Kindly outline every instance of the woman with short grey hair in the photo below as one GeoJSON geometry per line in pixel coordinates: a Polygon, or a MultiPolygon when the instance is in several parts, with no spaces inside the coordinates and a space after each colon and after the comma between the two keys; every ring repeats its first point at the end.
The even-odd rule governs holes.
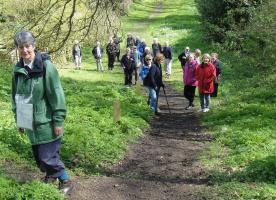
{"type": "Polygon", "coordinates": [[[18,50],[20,58],[14,69],[12,76],[12,108],[18,129],[21,134],[26,133],[28,136],[32,146],[33,155],[38,166],[42,172],[45,172],[44,182],[47,183],[59,180],[59,187],[65,194],[72,189],[72,183],[66,171],[63,163],[60,158],[59,154],[61,145],[61,140],[64,129],[64,120],[66,116],[66,112],[65,99],[59,76],[57,70],[50,60],[48,55],[42,54],[35,49],[36,41],[32,33],[28,31],[22,31],[15,34],[14,43],[18,50]]]}

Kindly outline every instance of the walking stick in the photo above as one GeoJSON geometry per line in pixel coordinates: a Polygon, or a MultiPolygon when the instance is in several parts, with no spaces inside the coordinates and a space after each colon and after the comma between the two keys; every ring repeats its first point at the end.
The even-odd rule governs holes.
{"type": "Polygon", "coordinates": [[[163,90],[166,101],[168,108],[170,115],[171,113],[171,112],[168,101],[167,96],[163,85],[162,89],[163,87],[163,90]]]}

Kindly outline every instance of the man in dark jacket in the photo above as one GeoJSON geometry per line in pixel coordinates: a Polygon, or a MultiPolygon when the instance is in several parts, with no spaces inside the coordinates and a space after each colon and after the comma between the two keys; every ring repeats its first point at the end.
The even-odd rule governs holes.
{"type": "Polygon", "coordinates": [[[82,53],[82,49],[78,40],[75,40],[75,44],[73,46],[72,50],[72,54],[75,64],[76,69],[79,69],[80,71],[81,65],[82,53]]]}
{"type": "Polygon", "coordinates": [[[113,39],[110,39],[110,40],[106,48],[106,52],[108,56],[108,70],[113,70],[114,66],[115,58],[117,53],[117,49],[115,43],[114,44],[113,39]]]}
{"type": "Polygon", "coordinates": [[[118,34],[114,34],[113,38],[113,42],[115,43],[117,51],[116,53],[117,61],[120,62],[120,44],[122,41],[122,39],[121,38],[116,35],[118,34]]]}
{"type": "Polygon", "coordinates": [[[131,33],[128,33],[127,36],[126,44],[126,48],[133,48],[131,47],[135,46],[135,40],[131,33]]]}
{"type": "Polygon", "coordinates": [[[132,77],[133,71],[135,67],[135,63],[134,59],[131,55],[131,49],[129,48],[126,49],[126,54],[122,56],[121,61],[121,65],[124,71],[125,79],[125,85],[131,86],[132,84],[132,77]]]}
{"type": "Polygon", "coordinates": [[[190,54],[190,48],[188,47],[186,47],[182,53],[178,56],[178,60],[180,61],[182,68],[185,66],[187,59],[187,58],[190,54]]]}
{"type": "Polygon", "coordinates": [[[162,50],[162,52],[165,58],[165,64],[164,62],[165,71],[167,78],[170,78],[172,71],[172,50],[170,46],[169,47],[169,42],[167,41],[166,40],[165,45],[162,50]]]}
{"type": "Polygon", "coordinates": [[[92,53],[96,61],[97,66],[97,70],[99,71],[103,71],[102,60],[103,50],[100,46],[100,42],[99,41],[95,44],[97,45],[93,48],[92,53]]]}

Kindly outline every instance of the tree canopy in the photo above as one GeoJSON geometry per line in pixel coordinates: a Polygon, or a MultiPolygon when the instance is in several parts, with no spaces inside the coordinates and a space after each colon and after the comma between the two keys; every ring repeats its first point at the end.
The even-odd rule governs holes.
{"type": "Polygon", "coordinates": [[[31,30],[39,41],[39,46],[48,49],[49,52],[56,52],[62,49],[62,48],[76,39],[80,41],[89,41],[97,39],[104,36],[110,35],[116,31],[119,25],[118,17],[124,13],[123,2],[122,0],[27,0],[23,2],[19,0],[11,1],[4,0],[1,4],[2,10],[0,10],[0,33],[4,41],[7,41],[7,47],[12,47],[12,38],[15,32],[22,30],[31,30]]]}

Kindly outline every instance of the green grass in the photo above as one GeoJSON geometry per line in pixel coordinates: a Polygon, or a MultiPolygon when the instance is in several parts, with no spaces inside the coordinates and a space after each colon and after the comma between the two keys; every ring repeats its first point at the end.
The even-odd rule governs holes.
{"type": "Polygon", "coordinates": [[[276,79],[275,70],[268,60],[264,62],[265,67],[260,67],[249,58],[238,53],[222,52],[223,69],[222,82],[220,88],[220,97],[212,102],[215,110],[203,117],[203,122],[215,136],[216,140],[211,145],[211,151],[206,153],[205,158],[205,163],[211,174],[213,183],[216,185],[215,191],[219,192],[220,199],[276,199],[276,190],[275,186],[276,182],[276,134],[276,92],[275,87],[276,79]]]}

